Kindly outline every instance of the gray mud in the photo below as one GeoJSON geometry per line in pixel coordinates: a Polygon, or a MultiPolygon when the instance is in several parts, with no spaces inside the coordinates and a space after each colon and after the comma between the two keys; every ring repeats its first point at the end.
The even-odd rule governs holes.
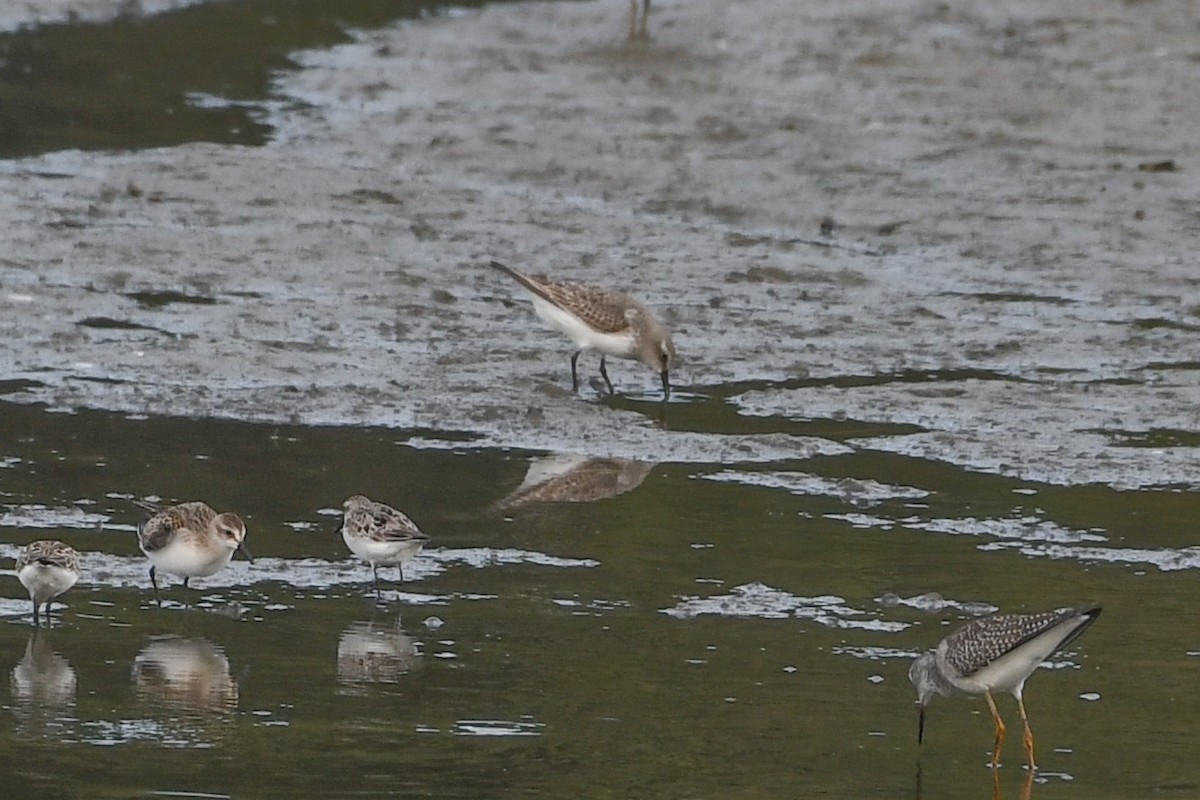
{"type": "Polygon", "coordinates": [[[130,412],[476,433],[483,443],[666,461],[764,461],[838,451],[843,445],[787,434],[791,420],[861,420],[919,426],[920,432],[856,439],[851,446],[907,453],[1038,481],[1198,486],[1200,275],[1195,265],[1197,140],[1195,14],[1190,2],[1013,3],[720,1],[655,0],[649,42],[626,44],[623,1],[500,5],[362,34],[354,44],[295,56],[307,68],[283,75],[267,113],[279,136],[263,149],[201,145],[119,154],[65,152],[0,164],[0,212],[8,223],[0,266],[0,372],[10,401],[130,412]],[[518,287],[485,266],[493,257],[536,272],[624,287],[646,300],[676,333],[678,401],[659,411],[655,375],[628,361],[609,369],[626,401],[600,402],[594,384],[570,394],[567,339],[542,328],[518,287]],[[707,396],[780,423],[777,434],[673,433],[671,425],[707,396]]]}

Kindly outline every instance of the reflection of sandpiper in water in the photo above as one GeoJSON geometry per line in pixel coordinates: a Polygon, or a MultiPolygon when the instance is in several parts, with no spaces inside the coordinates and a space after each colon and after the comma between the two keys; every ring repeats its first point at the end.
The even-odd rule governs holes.
{"type": "Polygon", "coordinates": [[[220,648],[203,638],[180,638],[172,635],[152,639],[135,657],[132,672],[137,696],[144,701],[163,705],[169,708],[197,712],[222,712],[235,710],[238,706],[239,691],[237,683],[231,674],[228,660],[220,648]]]}
{"type": "Polygon", "coordinates": [[[593,458],[572,454],[554,454],[531,461],[523,482],[519,487],[494,505],[497,510],[506,510],[542,503],[586,503],[614,497],[637,488],[645,479],[653,467],[653,463],[620,458],[593,458]]]}
{"type": "Polygon", "coordinates": [[[20,703],[47,708],[60,708],[72,702],[76,696],[77,680],[76,671],[65,658],[54,651],[47,635],[35,633],[28,639],[23,658],[13,667],[11,675],[11,689],[14,700],[20,703]]]}
{"type": "Polygon", "coordinates": [[[337,656],[337,676],[339,682],[350,687],[370,683],[393,683],[420,665],[420,654],[415,641],[403,632],[398,619],[393,626],[377,625],[371,622],[353,622],[343,631],[339,640],[337,656]]]}

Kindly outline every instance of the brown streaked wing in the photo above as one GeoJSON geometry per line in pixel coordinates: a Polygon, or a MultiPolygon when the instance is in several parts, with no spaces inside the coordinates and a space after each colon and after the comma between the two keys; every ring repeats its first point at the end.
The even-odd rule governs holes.
{"type": "Polygon", "coordinates": [[[1007,653],[1048,630],[1075,614],[1075,610],[1071,608],[1029,615],[1011,614],[999,614],[972,621],[946,638],[947,647],[945,656],[950,665],[962,675],[968,676],[973,674],[1007,653]]]}
{"type": "Polygon", "coordinates": [[[381,503],[372,503],[371,507],[356,510],[348,522],[359,535],[376,541],[400,541],[414,539],[424,539],[428,537],[420,531],[413,521],[400,511],[381,503]]]}
{"type": "Polygon", "coordinates": [[[216,511],[206,503],[201,501],[190,501],[173,506],[170,510],[175,512],[179,521],[178,527],[183,527],[199,532],[203,532],[207,530],[217,515],[216,511]]]}
{"type": "Polygon", "coordinates": [[[372,538],[372,534],[374,527],[374,517],[370,512],[362,508],[356,508],[345,512],[344,524],[349,530],[353,536],[364,538],[372,538]]]}
{"type": "Polygon", "coordinates": [[[26,566],[37,562],[78,572],[79,568],[78,554],[66,544],[56,540],[40,540],[30,543],[27,547],[18,557],[16,561],[15,570],[19,571],[26,566]]]}
{"type": "Polygon", "coordinates": [[[139,537],[142,547],[146,551],[155,551],[163,548],[170,542],[176,531],[187,527],[186,521],[179,512],[177,507],[170,507],[160,511],[145,522],[139,530],[139,537]]]}
{"type": "Polygon", "coordinates": [[[614,334],[626,331],[630,326],[624,312],[631,307],[637,307],[636,301],[624,294],[585,284],[569,282],[554,282],[541,275],[532,277],[526,285],[546,300],[572,313],[597,331],[614,334]]]}
{"type": "Polygon", "coordinates": [[[603,333],[618,334],[630,330],[630,324],[624,312],[631,307],[637,307],[635,302],[625,294],[587,285],[571,283],[551,284],[554,296],[551,300],[577,316],[592,328],[603,333]]]}

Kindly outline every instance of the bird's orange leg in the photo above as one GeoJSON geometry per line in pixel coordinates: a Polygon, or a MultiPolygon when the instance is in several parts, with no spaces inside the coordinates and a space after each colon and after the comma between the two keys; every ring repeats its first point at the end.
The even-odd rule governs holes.
{"type": "Polygon", "coordinates": [[[991,711],[996,728],[996,734],[992,762],[993,767],[998,766],[1000,753],[1005,736],[1006,728],[999,714],[996,705],[989,691],[985,691],[985,698],[991,711]]]}
{"type": "Polygon", "coordinates": [[[1032,770],[1027,773],[1020,795],[1020,800],[1031,800],[1032,784],[1034,776],[1034,772],[1032,770]]]}
{"type": "Polygon", "coordinates": [[[1027,716],[1022,697],[1018,697],[1018,701],[1019,709],[1024,728],[1023,740],[1027,755],[1029,769],[1031,773],[1036,770],[1036,766],[1034,754],[1034,742],[1032,733],[1029,725],[1027,716]]]}

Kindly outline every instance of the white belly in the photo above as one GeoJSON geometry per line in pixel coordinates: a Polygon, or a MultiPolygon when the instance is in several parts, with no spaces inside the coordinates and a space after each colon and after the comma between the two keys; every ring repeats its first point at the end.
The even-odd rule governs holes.
{"type": "Polygon", "coordinates": [[[234,551],[226,547],[202,548],[188,546],[178,540],[160,550],[148,554],[156,570],[181,577],[205,577],[213,575],[229,564],[234,551]]]}
{"type": "Polygon", "coordinates": [[[634,338],[630,332],[615,334],[597,332],[577,317],[538,296],[534,295],[533,300],[534,309],[538,316],[549,325],[563,332],[582,350],[593,350],[616,357],[633,358],[634,338]]]}
{"type": "Polygon", "coordinates": [[[76,583],[78,577],[75,573],[57,566],[41,564],[35,562],[24,567],[18,574],[19,580],[29,593],[34,602],[40,604],[67,591],[76,583]]]}
{"type": "Polygon", "coordinates": [[[370,563],[376,565],[384,565],[403,564],[413,559],[424,544],[423,540],[389,541],[382,541],[350,536],[343,532],[343,539],[353,554],[370,563]]]}

